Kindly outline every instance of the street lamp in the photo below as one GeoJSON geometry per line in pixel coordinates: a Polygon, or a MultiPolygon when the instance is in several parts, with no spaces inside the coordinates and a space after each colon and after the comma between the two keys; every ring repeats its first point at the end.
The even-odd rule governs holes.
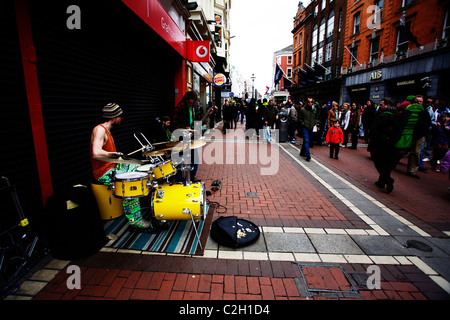
{"type": "Polygon", "coordinates": [[[252,80],[252,98],[255,98],[256,100],[254,85],[254,81],[256,77],[255,77],[253,73],[251,78],[252,80]]]}

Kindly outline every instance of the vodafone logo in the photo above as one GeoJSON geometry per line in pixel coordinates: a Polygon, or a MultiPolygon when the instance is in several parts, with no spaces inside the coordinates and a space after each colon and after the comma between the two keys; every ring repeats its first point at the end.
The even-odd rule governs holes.
{"type": "Polygon", "coordinates": [[[208,54],[208,50],[205,46],[201,45],[197,47],[196,51],[196,55],[200,58],[205,58],[208,54]]]}

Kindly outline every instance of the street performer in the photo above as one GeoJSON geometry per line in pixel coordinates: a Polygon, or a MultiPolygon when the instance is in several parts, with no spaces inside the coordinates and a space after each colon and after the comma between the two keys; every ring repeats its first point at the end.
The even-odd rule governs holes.
{"type": "MultiPolygon", "coordinates": [[[[90,156],[94,179],[105,185],[112,185],[114,174],[121,172],[132,172],[137,165],[123,163],[117,164],[110,162],[97,160],[103,158],[111,158],[124,156],[121,152],[117,152],[114,141],[110,131],[115,126],[120,125],[123,119],[123,112],[120,106],[114,103],[110,103],[102,108],[102,115],[105,122],[97,125],[93,130],[91,135],[90,150],[90,156]]],[[[149,228],[151,224],[142,217],[139,199],[123,199],[123,205],[124,213],[131,225],[140,228],[149,228]]]]}

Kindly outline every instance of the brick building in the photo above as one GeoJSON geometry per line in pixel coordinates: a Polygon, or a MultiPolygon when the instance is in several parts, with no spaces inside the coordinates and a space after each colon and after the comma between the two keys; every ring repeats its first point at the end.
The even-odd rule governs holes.
{"type": "Polygon", "coordinates": [[[345,21],[345,48],[342,66],[342,74],[343,78],[341,102],[346,101],[356,101],[363,104],[367,99],[371,99],[378,103],[383,97],[389,96],[400,102],[409,94],[423,94],[442,99],[448,99],[449,95],[446,89],[450,87],[448,80],[442,76],[450,68],[447,41],[450,33],[449,24],[449,0],[360,0],[347,2],[347,15],[345,21]]]}
{"type": "Polygon", "coordinates": [[[272,94],[275,100],[274,101],[276,104],[282,102],[287,101],[290,95],[288,90],[291,86],[292,80],[293,59],[292,50],[293,46],[291,45],[287,47],[277,51],[274,53],[273,62],[273,70],[275,76],[277,65],[281,70],[282,74],[281,78],[277,84],[273,83],[274,90],[272,94]]]}
{"type": "Polygon", "coordinates": [[[292,31],[294,40],[293,47],[293,58],[294,62],[293,75],[294,82],[291,90],[291,94],[294,101],[303,100],[308,96],[312,96],[317,100],[324,102],[330,100],[337,100],[339,96],[341,67],[342,64],[346,9],[347,9],[347,1],[343,0],[314,0],[305,8],[301,1],[294,21],[294,27],[292,31]],[[316,80],[309,77],[315,73],[320,75],[316,80]]]}

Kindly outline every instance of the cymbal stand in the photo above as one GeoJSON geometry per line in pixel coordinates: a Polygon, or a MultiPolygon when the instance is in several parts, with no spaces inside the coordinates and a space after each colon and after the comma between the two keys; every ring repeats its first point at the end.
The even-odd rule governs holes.
{"type": "Polygon", "coordinates": [[[154,147],[152,145],[145,136],[142,132],[138,132],[140,133],[134,133],[134,136],[135,138],[142,147],[142,148],[138,150],[133,152],[134,153],[140,151],[150,151],[154,149],[154,147]],[[137,136],[137,134],[140,134],[143,139],[148,143],[145,145],[141,142],[137,136]]]}

